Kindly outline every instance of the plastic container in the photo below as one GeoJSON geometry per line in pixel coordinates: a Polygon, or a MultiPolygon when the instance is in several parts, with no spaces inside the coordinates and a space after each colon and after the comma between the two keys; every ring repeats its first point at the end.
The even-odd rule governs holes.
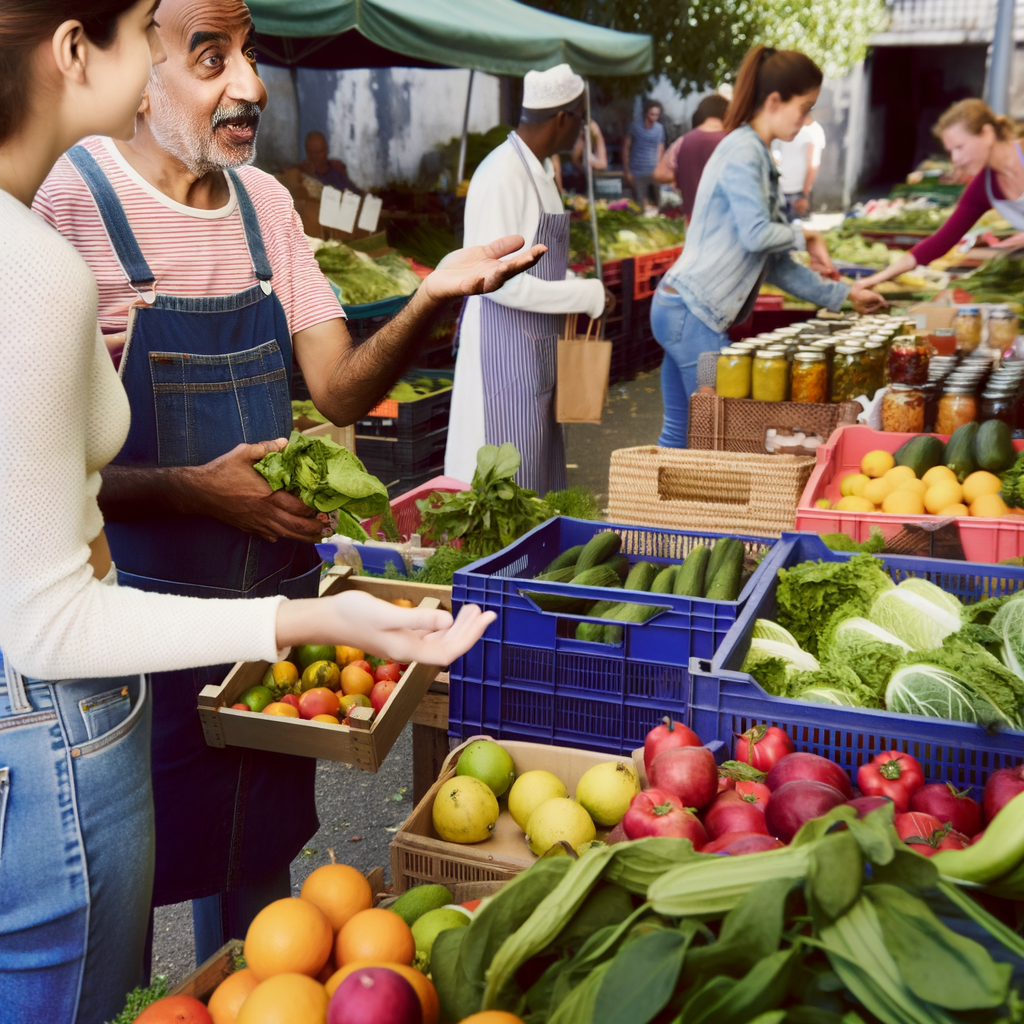
{"type": "MultiPolygon", "coordinates": [[[[628,754],[666,714],[678,718],[686,712],[690,693],[688,668],[691,657],[711,658],[747,600],[765,583],[767,558],[755,569],[736,602],[540,582],[533,579],[564,549],[587,541],[597,532],[611,528],[623,538],[622,551],[633,562],[641,560],[678,565],[695,545],[716,541],[720,535],[608,524],[558,517],[534,529],[501,552],[456,572],[453,584],[453,612],[467,602],[498,613],[479,644],[450,667],[449,733],[460,740],[484,732],[498,739],[515,739],[628,754]],[[615,646],[575,639],[576,626],[585,616],[541,612],[524,590],[595,600],[606,599],[656,605],[666,609],[644,624],[625,624],[623,641],[615,646]]],[[[770,551],[776,540],[741,536],[747,555],[756,558],[770,551]]]]}
{"type": "Polygon", "coordinates": [[[634,257],[634,277],[633,296],[635,300],[639,300],[651,297],[654,293],[662,277],[672,266],[683,252],[682,245],[663,250],[634,257]]]}
{"type": "MultiPolygon", "coordinates": [[[[909,753],[921,762],[927,782],[951,782],[959,788],[973,787],[976,796],[992,771],[1019,763],[1024,757],[1024,732],[1007,731],[991,735],[975,724],[864,709],[836,707],[770,696],[749,675],[740,672],[756,618],[776,618],[776,577],[778,569],[814,559],[833,562],[849,560],[853,555],[829,551],[818,537],[806,534],[787,534],[765,562],[770,564],[771,575],[744,606],[739,618],[712,659],[695,659],[691,666],[692,699],[688,724],[705,743],[717,739],[732,744],[734,737],[755,725],[768,724],[784,728],[798,749],[829,758],[845,769],[855,783],[857,768],[883,750],[896,749],[909,753]]],[[[1024,569],[993,565],[977,566],[967,573],[961,563],[932,559],[885,555],[880,559],[896,583],[912,575],[926,579],[968,602],[1024,588],[1024,569]]]]}
{"type": "MultiPolygon", "coordinates": [[[[796,529],[821,533],[845,532],[855,541],[862,542],[869,538],[872,526],[878,526],[889,542],[904,534],[902,540],[912,540],[903,527],[937,523],[938,516],[850,512],[818,508],[815,501],[825,498],[834,504],[840,497],[840,482],[846,475],[859,472],[863,456],[873,450],[895,451],[915,434],[880,432],[866,426],[853,425],[838,428],[824,445],[818,447],[816,454],[817,463],[798,503],[796,529]]],[[[966,562],[996,563],[1006,558],[1024,556],[1024,520],[975,517],[960,517],[956,519],[960,542],[966,562]]],[[[1024,441],[1014,440],[1014,447],[1019,451],[1024,449],[1024,441]]],[[[949,439],[944,435],[937,435],[944,441],[949,439]]]]}
{"type": "MultiPolygon", "coordinates": [[[[411,401],[398,401],[386,398],[369,411],[365,418],[356,423],[356,436],[400,437],[409,440],[424,433],[447,425],[447,417],[450,409],[452,389],[450,385],[439,390],[411,401]]],[[[402,380],[411,381],[421,377],[453,380],[452,370],[430,370],[414,369],[403,376],[402,380]]]]}

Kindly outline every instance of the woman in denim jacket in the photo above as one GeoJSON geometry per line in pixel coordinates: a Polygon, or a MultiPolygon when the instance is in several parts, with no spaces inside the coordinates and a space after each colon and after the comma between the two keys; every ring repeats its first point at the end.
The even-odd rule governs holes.
{"type": "Polygon", "coordinates": [[[870,312],[885,303],[877,293],[822,278],[835,272],[820,234],[789,224],[781,211],[778,170],[769,150],[773,140],[792,141],[819,96],[822,71],[805,54],[757,46],[749,51],[742,64],[725,121],[726,135],[703,170],[683,253],[663,279],[652,301],[651,328],[666,354],[661,373],[665,417],[659,446],[686,447],[689,395],[695,390],[698,354],[726,345],[725,331],[749,316],[761,285],[767,281],[801,298],[836,311],[847,297],[859,312],[870,312]],[[790,252],[805,249],[810,253],[810,270],[791,259],[790,252]]]}

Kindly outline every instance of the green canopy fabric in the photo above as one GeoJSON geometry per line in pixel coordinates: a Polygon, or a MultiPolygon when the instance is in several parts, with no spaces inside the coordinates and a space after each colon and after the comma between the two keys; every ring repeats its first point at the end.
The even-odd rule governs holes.
{"type": "Polygon", "coordinates": [[[440,65],[470,68],[490,73],[520,76],[567,62],[579,75],[644,75],[653,69],[653,54],[650,36],[609,30],[547,13],[510,0],[247,0],[259,35],[289,38],[329,37],[354,30],[381,48],[440,65]]]}

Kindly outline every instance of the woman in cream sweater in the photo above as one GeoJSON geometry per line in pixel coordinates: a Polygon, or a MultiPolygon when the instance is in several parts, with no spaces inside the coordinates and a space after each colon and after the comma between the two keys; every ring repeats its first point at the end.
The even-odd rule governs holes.
{"type": "MultiPolygon", "coordinates": [[[[88,134],[129,138],[152,64],[163,60],[154,0],[0,0],[0,368],[0,936],[0,1015],[4,1020],[101,1023],[120,1012],[125,993],[140,981],[153,866],[152,806],[149,779],[149,705],[143,673],[244,660],[277,660],[282,649],[300,643],[359,645],[400,661],[447,665],[477,642],[494,616],[469,605],[454,622],[448,613],[401,609],[354,592],[318,600],[203,600],[117,588],[97,501],[101,470],[120,450],[129,427],[129,405],[98,330],[96,282],[72,246],[29,210],[34,195],[58,156],[88,134]]],[[[536,261],[543,249],[504,262],[498,258],[523,246],[515,237],[450,257],[429,293],[438,299],[491,290],[536,261]]]]}

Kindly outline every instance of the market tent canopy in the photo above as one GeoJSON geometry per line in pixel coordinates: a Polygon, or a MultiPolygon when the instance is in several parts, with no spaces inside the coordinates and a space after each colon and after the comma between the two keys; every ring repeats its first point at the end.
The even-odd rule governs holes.
{"type": "Polygon", "coordinates": [[[522,76],[528,71],[568,63],[582,75],[642,75],[653,69],[653,54],[650,36],[614,31],[548,13],[510,0],[247,0],[258,34],[258,51],[275,63],[330,68],[404,65],[470,68],[495,74],[522,76]]]}

